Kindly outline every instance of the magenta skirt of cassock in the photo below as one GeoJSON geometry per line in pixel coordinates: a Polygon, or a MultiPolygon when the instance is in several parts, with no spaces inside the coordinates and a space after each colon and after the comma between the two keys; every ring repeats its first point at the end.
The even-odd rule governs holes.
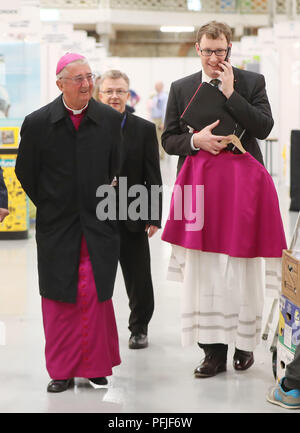
{"type": "Polygon", "coordinates": [[[240,154],[234,154],[230,152],[221,152],[217,157],[201,149],[197,155],[187,157],[178,175],[172,196],[169,216],[162,235],[164,241],[187,248],[209,252],[226,254],[233,257],[251,258],[256,257],[281,257],[283,249],[287,248],[276,190],[272,178],[264,167],[248,153],[240,154]],[[197,208],[198,224],[192,217],[197,208]],[[199,187],[196,193],[196,185],[203,186],[202,192],[199,187]],[[188,185],[193,185],[192,189],[183,189],[188,185]],[[190,230],[192,222],[197,229],[190,230]]]}
{"type": "Polygon", "coordinates": [[[92,268],[85,239],[82,238],[80,257],[77,300],[75,304],[60,302],[42,298],[42,304],[43,320],[46,344],[45,349],[46,365],[49,375],[52,379],[61,380],[76,377],[91,378],[108,376],[112,374],[112,367],[121,364],[118,336],[112,300],[102,302],[98,301],[92,268]]]}

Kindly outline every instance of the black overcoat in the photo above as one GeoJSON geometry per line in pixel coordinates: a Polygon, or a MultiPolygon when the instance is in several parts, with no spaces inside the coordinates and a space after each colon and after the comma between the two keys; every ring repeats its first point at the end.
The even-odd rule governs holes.
{"type": "Polygon", "coordinates": [[[59,301],[72,303],[76,302],[80,249],[82,234],[86,239],[93,270],[99,302],[112,298],[119,254],[119,233],[116,221],[101,221],[97,219],[96,208],[100,199],[96,197],[96,189],[102,185],[110,185],[114,177],[119,175],[121,136],[121,126],[122,115],[110,107],[91,99],[78,130],[76,131],[60,96],[51,103],[25,117],[21,130],[21,138],[16,165],[16,174],[26,192],[37,208],[36,226],[39,284],[40,293],[43,297],[59,301]]]}
{"type": "MultiPolygon", "coordinates": [[[[269,135],[274,123],[266,91],[264,75],[248,71],[241,70],[233,67],[234,81],[234,92],[228,99],[225,104],[225,108],[245,131],[241,141],[244,148],[255,158],[263,164],[263,159],[261,151],[256,139],[264,139],[269,135]]],[[[162,135],[162,145],[168,154],[179,155],[177,170],[179,172],[187,155],[194,155],[198,152],[191,149],[191,134],[188,130],[187,126],[179,119],[202,80],[202,71],[196,73],[178,80],[172,83],[168,99],[165,121],[165,129],[162,135]]]]}
{"type": "MultiPolygon", "coordinates": [[[[132,232],[140,232],[145,230],[145,224],[161,227],[162,211],[162,190],[159,194],[151,195],[151,187],[155,186],[162,187],[162,181],[160,169],[159,153],[159,149],[156,132],[155,125],[151,122],[135,115],[136,114],[126,113],[126,121],[123,128],[123,145],[121,161],[120,176],[126,177],[128,190],[135,185],[144,185],[148,191],[148,220],[142,220],[140,219],[135,221],[131,220],[129,215],[127,220],[124,223],[127,229],[132,232]]],[[[128,191],[128,206],[136,197],[131,198],[128,191]]]]}

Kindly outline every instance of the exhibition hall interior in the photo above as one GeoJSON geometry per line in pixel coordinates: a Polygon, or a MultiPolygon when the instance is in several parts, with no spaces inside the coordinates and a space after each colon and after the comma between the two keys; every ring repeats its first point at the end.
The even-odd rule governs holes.
{"type": "MultiPolygon", "coordinates": [[[[21,129],[25,116],[48,104],[60,95],[56,75],[57,62],[65,53],[78,53],[86,57],[96,79],[112,68],[126,73],[130,81],[130,97],[127,103],[135,115],[151,122],[151,102],[156,93],[157,82],[163,86],[163,92],[168,96],[173,82],[201,70],[201,61],[195,47],[197,31],[204,24],[214,20],[228,24],[232,32],[231,63],[235,68],[263,75],[275,125],[267,137],[257,140],[268,172],[276,189],[288,250],[300,251],[298,212],[300,208],[300,53],[300,0],[29,0],[0,0],[0,163],[8,193],[8,215],[0,226],[0,413],[104,413],[108,414],[145,413],[286,413],[285,409],[267,402],[266,394],[285,374],[286,366],[293,358],[300,326],[300,279],[290,272],[288,264],[284,263],[278,291],[270,297],[265,291],[259,342],[254,352],[254,364],[244,372],[233,367],[234,342],[228,346],[227,371],[205,379],[195,377],[194,370],[204,358],[204,352],[195,344],[183,346],[181,339],[181,307],[183,286],[181,282],[168,279],[168,270],[172,249],[171,244],[162,240],[162,234],[168,218],[173,188],[176,178],[178,156],[162,152],[159,158],[163,187],[162,227],[149,239],[155,307],[148,329],[148,347],[134,351],[127,346],[130,335],[128,324],[130,309],[122,271],[118,265],[112,300],[118,332],[121,363],[113,368],[113,375],[107,376],[108,384],[104,386],[93,384],[86,378],[76,377],[74,386],[61,393],[46,392],[50,380],[45,361],[45,339],[38,274],[36,234],[36,207],[24,191],[15,173],[21,129]],[[284,289],[289,281],[294,282],[296,296],[292,299],[287,298],[284,289]],[[283,299],[296,312],[292,319],[283,306],[283,299]]],[[[300,261],[289,255],[293,260],[295,273],[300,272],[300,261]]]]}

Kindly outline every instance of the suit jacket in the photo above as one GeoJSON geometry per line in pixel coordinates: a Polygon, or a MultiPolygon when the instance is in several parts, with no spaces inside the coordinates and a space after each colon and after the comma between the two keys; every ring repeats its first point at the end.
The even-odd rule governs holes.
{"type": "MultiPolygon", "coordinates": [[[[145,185],[148,191],[147,211],[148,217],[143,220],[140,219],[135,221],[129,218],[124,223],[127,229],[133,232],[144,231],[146,224],[154,225],[161,228],[162,206],[162,191],[151,202],[151,187],[155,185],[162,187],[162,181],[160,168],[158,144],[155,126],[153,123],[128,112],[125,123],[123,127],[123,145],[121,161],[120,177],[127,177],[127,192],[133,185],[145,185]]],[[[128,205],[134,201],[136,197],[128,197],[128,205]]]]}
{"type": "Polygon", "coordinates": [[[3,173],[1,167],[0,168],[0,208],[4,208],[7,209],[8,207],[8,197],[7,190],[3,177],[3,173]]]}
{"type": "MultiPolygon", "coordinates": [[[[233,67],[234,79],[234,92],[225,104],[225,107],[242,128],[246,130],[243,136],[242,141],[243,147],[254,157],[263,164],[263,158],[258,144],[256,138],[263,139],[268,136],[274,124],[270,106],[266,93],[264,76],[253,72],[241,70],[233,67]]],[[[202,80],[202,71],[196,73],[173,82],[170,89],[165,122],[165,129],[162,135],[162,145],[167,153],[173,155],[179,155],[177,171],[178,173],[187,155],[194,155],[198,151],[193,151],[190,144],[191,134],[186,126],[180,117],[202,80]]]]}
{"type": "Polygon", "coordinates": [[[51,103],[25,117],[21,130],[21,138],[15,172],[22,186],[37,208],[36,225],[36,233],[40,294],[44,297],[58,301],[75,303],[77,294],[78,268],[82,235],[86,239],[93,270],[99,301],[105,301],[112,296],[119,255],[119,233],[117,221],[97,220],[96,209],[100,201],[96,196],[96,189],[102,185],[110,185],[114,177],[119,175],[119,152],[121,145],[121,114],[110,107],[91,99],[77,132],[60,96],[51,103]]]}

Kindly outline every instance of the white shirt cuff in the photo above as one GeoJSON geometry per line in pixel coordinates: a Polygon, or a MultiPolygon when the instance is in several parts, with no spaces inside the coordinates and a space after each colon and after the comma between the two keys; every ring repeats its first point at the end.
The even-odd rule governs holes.
{"type": "Polygon", "coordinates": [[[194,147],[193,143],[193,139],[194,135],[192,134],[190,142],[192,150],[197,151],[201,150],[199,149],[201,148],[198,148],[194,147]]]}

